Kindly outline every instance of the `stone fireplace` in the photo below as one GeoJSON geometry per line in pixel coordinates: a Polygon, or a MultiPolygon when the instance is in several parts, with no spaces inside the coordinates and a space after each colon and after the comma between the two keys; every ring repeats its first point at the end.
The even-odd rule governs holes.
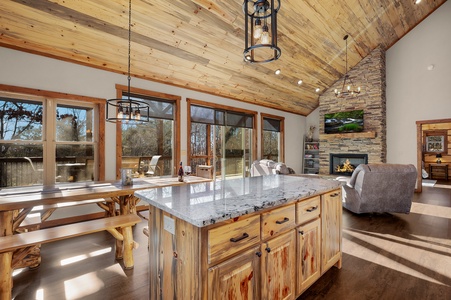
{"type": "Polygon", "coordinates": [[[331,169],[336,167],[338,163],[332,161],[332,154],[346,154],[351,164],[358,164],[354,157],[348,155],[359,155],[363,153],[367,156],[365,161],[360,163],[386,163],[386,94],[385,53],[382,47],[378,47],[351,69],[348,73],[354,83],[362,87],[362,93],[355,97],[343,98],[336,98],[334,91],[335,88],[340,89],[343,82],[343,78],[334,83],[331,87],[322,94],[319,99],[319,134],[320,150],[319,157],[320,165],[319,174],[334,174],[331,169]],[[354,110],[364,110],[364,132],[347,133],[325,134],[324,127],[324,115],[328,113],[342,112],[354,110]]]}
{"type": "Polygon", "coordinates": [[[368,163],[368,154],[360,154],[342,153],[340,154],[330,153],[330,174],[335,175],[339,175],[350,176],[359,164],[364,164],[368,163]]]}

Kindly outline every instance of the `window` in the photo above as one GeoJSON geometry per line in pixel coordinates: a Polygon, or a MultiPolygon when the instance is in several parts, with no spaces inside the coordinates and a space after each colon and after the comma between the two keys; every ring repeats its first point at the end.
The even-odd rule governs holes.
{"type": "Polygon", "coordinates": [[[261,113],[261,118],[262,129],[261,140],[261,159],[269,159],[277,162],[281,161],[282,163],[284,160],[284,119],[285,118],[266,114],[261,113]]]}
{"type": "Polygon", "coordinates": [[[244,177],[249,176],[250,163],[252,163],[255,151],[254,133],[256,112],[239,110],[228,107],[194,100],[190,100],[189,111],[190,116],[189,123],[189,152],[188,159],[194,174],[196,169],[197,165],[207,165],[214,166],[216,176],[226,177],[237,176],[244,177]]]}
{"type": "MultiPolygon", "coordinates": [[[[149,175],[170,176],[174,174],[174,168],[179,160],[176,144],[178,134],[177,123],[177,105],[180,98],[175,96],[150,92],[138,89],[131,89],[130,98],[148,103],[150,107],[149,113],[150,121],[145,123],[118,123],[121,134],[121,144],[117,151],[120,155],[121,159],[117,164],[121,168],[132,168],[136,177],[140,177],[149,175]],[[149,172],[149,165],[152,157],[161,156],[158,160],[157,166],[154,172],[149,172]]],[[[127,99],[128,95],[123,86],[119,86],[121,97],[127,99]]],[[[117,177],[119,177],[119,168],[117,171],[117,177]]]]}
{"type": "Polygon", "coordinates": [[[24,94],[0,92],[0,183],[1,187],[9,187],[35,185],[51,185],[56,183],[98,180],[99,170],[94,166],[99,165],[97,156],[98,148],[98,121],[95,117],[98,113],[98,105],[85,101],[78,101],[56,98],[62,94],[21,88],[31,93],[24,94]],[[49,97],[44,94],[51,94],[55,97],[49,97]]]}

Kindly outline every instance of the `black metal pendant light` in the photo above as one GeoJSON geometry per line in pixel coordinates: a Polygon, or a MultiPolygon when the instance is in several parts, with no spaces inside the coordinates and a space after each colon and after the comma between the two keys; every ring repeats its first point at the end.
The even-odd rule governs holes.
{"type": "Polygon", "coordinates": [[[245,0],[243,4],[243,10],[245,17],[245,39],[244,60],[253,63],[261,63],[270,62],[278,59],[281,55],[281,50],[277,45],[277,14],[280,7],[280,0],[245,0]]]}
{"type": "Polygon", "coordinates": [[[342,98],[352,96],[350,97],[356,96],[361,93],[360,92],[361,90],[360,86],[356,88],[355,87],[351,79],[348,74],[348,61],[347,54],[348,42],[347,44],[348,35],[345,35],[343,39],[346,41],[346,66],[344,79],[343,83],[342,88],[341,90],[335,89],[334,92],[336,97],[338,98],[342,98]]]}
{"type": "Polygon", "coordinates": [[[106,120],[110,122],[119,122],[123,121],[128,122],[135,122],[139,123],[144,122],[149,122],[149,105],[142,101],[135,99],[131,99],[130,87],[131,77],[130,73],[131,59],[131,0],[129,0],[129,7],[128,42],[128,85],[127,98],[117,99],[107,99],[106,116],[106,120]],[[112,117],[109,113],[110,109],[115,111],[115,113],[112,117]]]}

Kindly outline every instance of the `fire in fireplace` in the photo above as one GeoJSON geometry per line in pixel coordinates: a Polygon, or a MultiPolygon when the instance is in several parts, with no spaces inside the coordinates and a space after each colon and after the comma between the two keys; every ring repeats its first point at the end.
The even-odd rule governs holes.
{"type": "Polygon", "coordinates": [[[337,175],[346,175],[350,176],[355,169],[359,164],[364,164],[368,163],[368,154],[357,154],[353,153],[351,154],[347,153],[341,154],[334,154],[330,153],[330,174],[337,175]]]}

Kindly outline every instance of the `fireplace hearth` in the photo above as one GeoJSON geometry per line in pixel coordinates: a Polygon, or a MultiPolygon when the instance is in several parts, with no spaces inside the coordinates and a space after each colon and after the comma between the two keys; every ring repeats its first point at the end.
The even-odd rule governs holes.
{"type": "Polygon", "coordinates": [[[344,153],[337,154],[331,153],[329,162],[330,166],[330,174],[335,175],[350,176],[359,164],[368,164],[368,154],[344,153]]]}

